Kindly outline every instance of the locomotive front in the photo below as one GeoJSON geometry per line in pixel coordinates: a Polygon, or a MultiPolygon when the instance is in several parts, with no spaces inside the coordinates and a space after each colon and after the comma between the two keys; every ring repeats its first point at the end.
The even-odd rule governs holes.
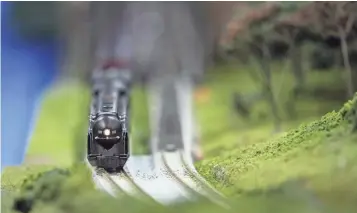
{"type": "Polygon", "coordinates": [[[129,157],[128,123],[127,117],[129,101],[129,89],[120,75],[116,76],[111,73],[106,72],[95,79],[93,87],[93,96],[91,108],[90,123],[88,135],[88,160],[92,166],[103,168],[108,171],[114,171],[121,170],[129,157]]]}
{"type": "Polygon", "coordinates": [[[111,149],[114,145],[120,142],[121,137],[123,133],[122,129],[122,125],[120,121],[117,116],[113,115],[105,115],[101,114],[95,120],[92,128],[93,138],[95,141],[97,143],[107,150],[111,149]]]}

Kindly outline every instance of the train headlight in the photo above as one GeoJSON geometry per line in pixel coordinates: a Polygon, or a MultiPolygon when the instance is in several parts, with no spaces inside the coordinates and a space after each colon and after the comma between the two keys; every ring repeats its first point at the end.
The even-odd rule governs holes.
{"type": "Polygon", "coordinates": [[[110,130],[109,129],[105,129],[103,132],[103,133],[105,136],[109,136],[110,134],[110,130]]]}

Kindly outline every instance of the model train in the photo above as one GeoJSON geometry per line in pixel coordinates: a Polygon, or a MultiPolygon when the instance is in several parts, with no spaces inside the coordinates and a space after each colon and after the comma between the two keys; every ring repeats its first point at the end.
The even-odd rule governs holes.
{"type": "Polygon", "coordinates": [[[105,67],[93,75],[92,82],[92,97],[91,110],[89,118],[89,124],[87,146],[87,159],[92,166],[102,168],[109,172],[114,172],[121,171],[126,163],[130,155],[129,144],[129,117],[130,95],[130,74],[129,70],[123,69],[116,67],[105,67]]]}

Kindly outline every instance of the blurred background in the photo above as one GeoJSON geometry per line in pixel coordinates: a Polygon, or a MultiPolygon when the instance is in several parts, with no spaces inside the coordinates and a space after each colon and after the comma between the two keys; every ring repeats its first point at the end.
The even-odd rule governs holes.
{"type": "MultiPolygon", "coordinates": [[[[21,17],[19,13],[25,15],[27,10],[17,11],[15,2],[1,2],[1,94],[1,147],[1,166],[12,165],[16,165],[21,163],[27,146],[27,142],[33,125],[35,121],[36,108],[38,108],[39,100],[44,89],[48,87],[58,72],[57,49],[58,45],[53,36],[48,35],[51,32],[44,32],[46,35],[36,39],[30,38],[23,33],[26,27],[31,33],[31,29],[42,24],[33,19],[32,23],[22,25],[15,19],[21,17]]],[[[40,26],[40,29],[50,28],[51,24],[47,22],[45,26],[40,26]]],[[[48,11],[46,21],[52,18],[52,12],[48,11]]],[[[30,16],[41,20],[37,16],[30,16]]]]}
{"type": "MultiPolygon", "coordinates": [[[[189,76],[195,83],[195,107],[201,134],[200,140],[204,145],[203,150],[204,156],[214,156],[239,145],[258,142],[320,116],[339,107],[357,91],[357,21],[356,17],[357,5],[353,2],[144,2],[1,2],[2,39],[1,92],[2,99],[1,154],[2,166],[21,164],[24,158],[43,92],[56,82],[66,83],[75,80],[88,82],[91,73],[106,60],[121,59],[130,61],[136,85],[141,85],[164,76],[179,73],[189,76]]],[[[137,124],[134,135],[144,148],[147,143],[148,131],[146,105],[141,103],[145,98],[145,89],[141,87],[133,96],[134,120],[137,124]]],[[[48,143],[48,139],[37,137],[38,144],[48,143]]],[[[56,119],[55,115],[47,115],[48,119],[56,119]]],[[[56,109],[64,108],[66,103],[62,103],[56,109]]]]}

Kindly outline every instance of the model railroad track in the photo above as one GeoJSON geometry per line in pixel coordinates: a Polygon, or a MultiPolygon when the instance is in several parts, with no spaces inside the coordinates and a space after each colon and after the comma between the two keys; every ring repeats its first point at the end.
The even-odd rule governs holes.
{"type": "Polygon", "coordinates": [[[99,188],[107,192],[111,195],[115,197],[119,196],[120,197],[124,196],[127,194],[125,189],[120,186],[117,182],[113,180],[111,176],[104,170],[98,169],[94,169],[93,175],[96,183],[98,187],[99,188]]]}
{"type": "Polygon", "coordinates": [[[139,200],[143,202],[154,202],[151,196],[144,192],[133,180],[131,175],[127,172],[126,168],[121,172],[109,173],[103,169],[99,168],[94,168],[89,165],[91,168],[94,181],[97,187],[102,190],[105,191],[114,197],[120,198],[125,196],[129,196],[139,200]]]}
{"type": "MultiPolygon", "coordinates": [[[[153,91],[151,91],[151,98],[149,98],[149,106],[155,109],[150,109],[150,116],[152,131],[152,138],[151,142],[152,150],[152,158],[156,159],[153,168],[145,168],[149,166],[142,162],[137,164],[131,164],[127,161],[122,172],[118,173],[109,173],[103,169],[95,168],[89,165],[92,171],[94,180],[98,188],[102,189],[115,197],[129,196],[144,202],[150,202],[155,201],[162,204],[168,204],[164,202],[165,196],[175,193],[174,199],[179,200],[192,201],[206,199],[224,207],[228,207],[223,197],[208,184],[195,170],[191,158],[186,154],[191,152],[190,147],[192,142],[187,135],[192,135],[188,127],[184,127],[186,123],[191,123],[189,112],[182,110],[182,106],[189,105],[186,103],[182,103],[185,97],[177,91],[177,86],[175,82],[167,83],[165,85],[161,85],[153,91]],[[159,170],[164,171],[167,175],[159,174],[159,181],[148,180],[144,181],[130,175],[129,171],[136,170],[137,167],[153,173],[159,170]],[[164,194],[160,190],[166,191],[164,194]],[[156,195],[161,193],[161,197],[156,195]],[[177,100],[179,95],[181,99],[177,100]]],[[[138,156],[129,157],[133,160],[138,156]]]]}
{"type": "Polygon", "coordinates": [[[191,109],[190,100],[191,96],[190,85],[189,81],[178,81],[175,78],[174,81],[158,87],[154,84],[150,91],[149,106],[153,108],[150,111],[153,129],[152,130],[154,144],[152,144],[153,153],[159,156],[159,162],[161,161],[164,167],[175,181],[181,185],[189,195],[189,200],[193,201],[199,199],[204,199],[226,208],[229,208],[224,196],[222,195],[212,187],[198,174],[193,165],[192,158],[187,157],[191,155],[191,148],[192,142],[190,138],[193,132],[188,131],[192,122],[191,111],[184,109],[191,109]],[[159,132],[163,130],[168,136],[159,132]]]}
{"type": "Polygon", "coordinates": [[[128,183],[130,183],[131,187],[130,192],[135,191],[135,193],[131,193],[131,195],[140,198],[140,200],[147,202],[157,202],[139,186],[135,183],[132,176],[128,171],[127,167],[125,167],[123,173],[111,174],[113,180],[114,179],[116,183],[121,183],[119,182],[123,179],[128,183]]]}
{"type": "Polygon", "coordinates": [[[201,186],[202,191],[204,191],[205,195],[212,201],[224,206],[228,207],[227,203],[226,202],[226,197],[214,188],[199,174],[198,173],[194,167],[189,165],[190,164],[186,162],[188,161],[184,159],[184,155],[181,153],[180,155],[182,163],[187,170],[190,176],[195,182],[200,184],[201,186]]]}
{"type": "Polygon", "coordinates": [[[192,180],[198,185],[199,185],[200,193],[201,193],[208,199],[212,202],[213,202],[223,207],[228,208],[229,208],[229,206],[226,200],[226,197],[219,192],[215,189],[195,170],[193,166],[191,167],[185,158],[183,153],[180,153],[181,162],[183,166],[187,171],[192,180]]]}
{"type": "Polygon", "coordinates": [[[183,185],[186,189],[192,196],[193,200],[198,199],[204,200],[208,200],[216,204],[229,209],[229,206],[225,200],[225,197],[208,184],[195,170],[194,172],[186,162],[185,164],[185,159],[184,150],[179,151],[170,153],[162,153],[162,159],[166,168],[168,169],[176,180],[178,182],[183,185]]]}
{"type": "MultiPolygon", "coordinates": [[[[216,191],[195,171],[190,168],[189,164],[185,162],[184,153],[181,149],[181,151],[171,152],[163,152],[157,153],[160,157],[161,171],[165,171],[166,175],[161,175],[180,186],[185,192],[181,197],[182,199],[187,201],[204,200],[208,200],[217,204],[223,207],[228,207],[223,197],[216,191]]],[[[107,173],[104,169],[92,168],[93,175],[97,186],[111,195],[118,198],[125,196],[129,196],[144,202],[151,202],[164,203],[159,200],[155,200],[153,195],[143,189],[145,186],[137,184],[134,180],[132,175],[128,173],[126,168],[123,172],[117,173],[107,173]]]]}
{"type": "Polygon", "coordinates": [[[171,174],[173,179],[185,188],[186,191],[188,192],[191,199],[189,200],[193,200],[196,198],[201,197],[200,189],[197,187],[199,187],[190,177],[186,171],[186,170],[180,163],[179,153],[175,152],[169,153],[171,152],[162,152],[161,155],[162,161],[165,169],[171,174]]]}
{"type": "Polygon", "coordinates": [[[193,118],[192,103],[193,99],[192,95],[193,93],[192,84],[189,79],[183,77],[180,81],[176,81],[177,83],[175,89],[176,89],[177,103],[179,114],[181,126],[182,136],[183,134],[182,141],[186,149],[180,152],[180,161],[183,166],[187,171],[192,179],[201,186],[200,188],[202,193],[210,200],[215,203],[225,207],[229,208],[229,205],[227,204],[226,197],[224,196],[210,185],[201,175],[199,175],[193,164],[193,162],[190,151],[191,145],[193,143],[192,139],[193,131],[192,133],[193,125],[193,118]]]}

